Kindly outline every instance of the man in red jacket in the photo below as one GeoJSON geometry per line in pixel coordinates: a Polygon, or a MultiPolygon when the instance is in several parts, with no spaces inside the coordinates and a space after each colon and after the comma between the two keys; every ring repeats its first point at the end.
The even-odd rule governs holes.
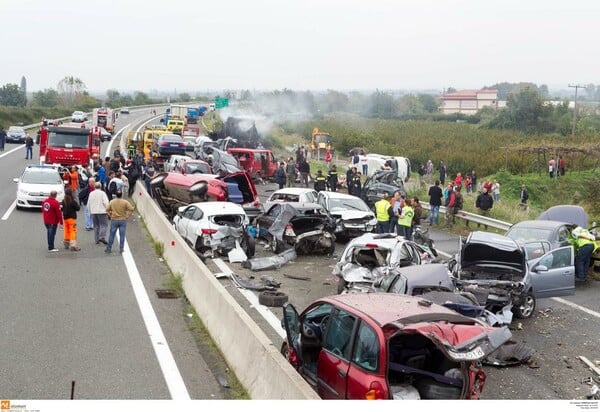
{"type": "Polygon", "coordinates": [[[59,249],[55,248],[54,243],[58,225],[63,225],[63,218],[60,203],[56,200],[57,195],[57,191],[51,191],[50,196],[42,202],[42,214],[45,227],[46,227],[47,232],[48,252],[58,252],[59,249]]]}

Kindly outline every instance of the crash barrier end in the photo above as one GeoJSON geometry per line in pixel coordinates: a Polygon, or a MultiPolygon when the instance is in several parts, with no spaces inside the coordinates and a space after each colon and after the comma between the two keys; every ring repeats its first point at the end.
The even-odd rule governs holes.
{"type": "MultiPolygon", "coordinates": [[[[455,218],[465,220],[465,226],[469,227],[469,223],[475,223],[479,225],[483,225],[485,227],[492,227],[501,230],[505,231],[509,229],[512,225],[512,223],[502,221],[488,217],[460,210],[460,212],[455,215],[455,218]]],[[[440,212],[440,218],[445,217],[446,207],[444,206],[440,206],[439,214],[440,212]]],[[[430,206],[428,202],[419,201],[423,209],[430,210],[430,206]]]]}
{"type": "Polygon", "coordinates": [[[174,273],[181,273],[183,288],[187,297],[237,377],[253,399],[268,400],[283,400],[320,399],[315,392],[293,368],[261,329],[215,277],[206,266],[175,230],[160,208],[148,194],[141,183],[137,182],[136,192],[141,194],[134,199],[139,213],[152,237],[165,245],[163,256],[174,273]]]}

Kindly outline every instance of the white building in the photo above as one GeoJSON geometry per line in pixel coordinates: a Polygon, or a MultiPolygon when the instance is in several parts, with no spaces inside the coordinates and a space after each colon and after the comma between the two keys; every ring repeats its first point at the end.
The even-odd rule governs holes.
{"type": "Polygon", "coordinates": [[[496,109],[500,106],[497,97],[498,90],[494,89],[482,89],[480,90],[463,90],[451,93],[446,93],[442,95],[440,99],[441,101],[440,111],[444,114],[449,114],[460,113],[468,115],[476,114],[476,112],[484,107],[491,107],[496,109]]]}

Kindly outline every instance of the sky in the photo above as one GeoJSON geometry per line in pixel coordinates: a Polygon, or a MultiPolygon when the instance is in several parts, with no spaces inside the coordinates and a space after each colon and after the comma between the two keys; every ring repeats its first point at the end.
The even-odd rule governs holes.
{"type": "Polygon", "coordinates": [[[213,90],[354,90],[414,90],[475,89],[501,82],[530,82],[548,85],[550,89],[565,89],[574,84],[600,84],[600,54],[596,46],[600,32],[600,0],[282,0],[107,0],[96,2],[81,0],[2,0],[0,7],[0,86],[9,83],[20,84],[22,75],[27,79],[27,92],[55,88],[66,75],[80,78],[91,93],[115,89],[121,92],[139,91],[198,92],[213,90]]]}

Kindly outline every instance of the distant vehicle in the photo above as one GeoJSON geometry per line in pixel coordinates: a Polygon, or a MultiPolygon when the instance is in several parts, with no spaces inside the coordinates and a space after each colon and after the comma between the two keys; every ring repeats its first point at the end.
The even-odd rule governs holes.
{"type": "Polygon", "coordinates": [[[60,203],[63,200],[65,192],[64,183],[58,166],[54,165],[28,165],[20,177],[12,179],[17,183],[16,198],[16,209],[29,208],[41,208],[43,200],[47,198],[53,190],[57,192],[57,199],[60,203]]]}
{"type": "Polygon", "coordinates": [[[94,108],[92,111],[92,116],[91,127],[98,127],[103,128],[110,133],[114,133],[114,130],[117,117],[117,112],[113,109],[105,107],[98,108],[94,108]]]}
{"type": "Polygon", "coordinates": [[[376,154],[369,154],[365,155],[358,155],[359,163],[351,163],[351,166],[357,167],[357,170],[362,171],[362,164],[366,163],[368,167],[367,172],[367,176],[370,176],[378,171],[387,169],[395,171],[396,175],[405,182],[407,182],[411,175],[411,164],[409,159],[405,157],[395,156],[391,156],[376,154]]]}
{"type": "Polygon", "coordinates": [[[154,143],[154,149],[157,154],[163,157],[167,157],[174,154],[179,155],[186,155],[186,145],[181,136],[176,134],[161,134],[158,139],[154,143]]]}
{"type": "Polygon", "coordinates": [[[97,128],[89,129],[85,127],[85,123],[67,123],[57,127],[52,126],[46,127],[42,126],[39,131],[40,137],[40,163],[45,164],[59,164],[64,166],[77,165],[87,166],[99,158],[100,154],[101,139],[100,130],[97,128]]]}
{"type": "Polygon", "coordinates": [[[255,180],[269,180],[273,179],[278,167],[278,163],[275,159],[275,157],[271,150],[265,149],[232,148],[227,148],[227,152],[236,158],[239,164],[243,169],[248,171],[255,180]]]}
{"type": "Polygon", "coordinates": [[[184,174],[212,174],[213,172],[211,166],[206,162],[202,160],[198,159],[188,159],[183,162],[180,169],[180,173],[184,174]]]}
{"type": "Polygon", "coordinates": [[[74,111],[71,116],[72,122],[79,122],[79,123],[87,121],[87,117],[85,113],[82,111],[74,111]]]}
{"type": "Polygon", "coordinates": [[[333,149],[331,134],[320,131],[318,128],[314,128],[311,136],[310,149],[312,158],[319,160],[324,160],[327,152],[333,149]]]}
{"type": "Polygon", "coordinates": [[[28,134],[23,127],[19,126],[10,126],[6,133],[6,143],[25,143],[26,138],[28,134]]]}
{"type": "Polygon", "coordinates": [[[177,154],[177,155],[173,154],[163,163],[163,168],[165,172],[180,172],[182,166],[184,162],[188,160],[192,160],[191,156],[177,154]]]}
{"type": "Polygon", "coordinates": [[[513,337],[508,327],[492,327],[474,318],[465,316],[418,296],[407,296],[390,293],[358,293],[324,297],[314,301],[299,314],[292,304],[284,303],[282,323],[287,334],[280,351],[290,363],[322,399],[351,399],[360,400],[390,399],[407,400],[434,399],[442,400],[463,399],[479,399],[487,378],[481,362],[513,337]]]}
{"type": "Polygon", "coordinates": [[[112,138],[112,134],[104,128],[100,127],[99,129],[101,134],[101,141],[104,142],[110,141],[112,138]]]}
{"type": "Polygon", "coordinates": [[[129,107],[123,107],[120,109],[120,113],[123,114],[130,114],[130,112],[129,107]]]}

